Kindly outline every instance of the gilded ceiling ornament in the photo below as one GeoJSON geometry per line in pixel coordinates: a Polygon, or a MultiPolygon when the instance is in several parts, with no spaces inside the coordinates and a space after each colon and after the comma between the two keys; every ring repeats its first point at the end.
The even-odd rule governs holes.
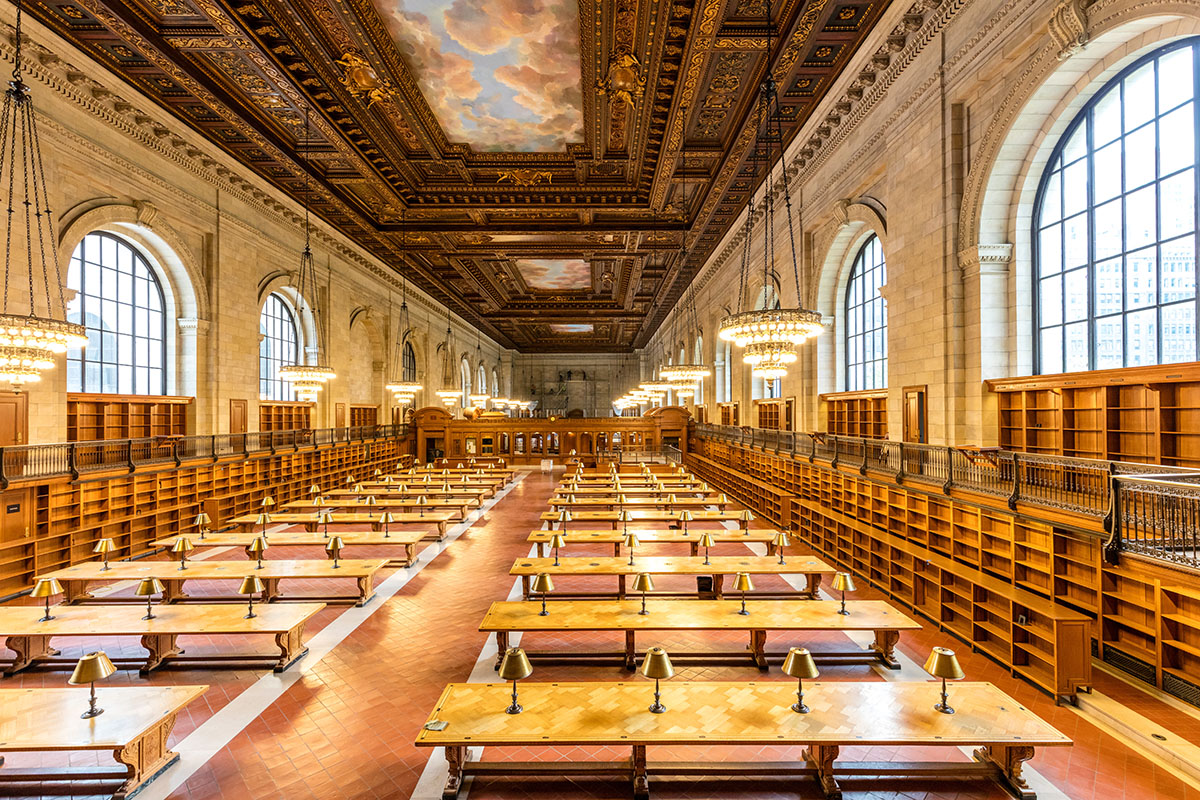
{"type": "Polygon", "coordinates": [[[644,91],[646,83],[640,62],[627,49],[618,52],[610,63],[606,77],[597,83],[596,89],[600,94],[610,96],[613,102],[624,104],[630,108],[635,107],[635,96],[640,96],[644,91]]]}
{"type": "Polygon", "coordinates": [[[517,186],[535,186],[543,183],[552,183],[552,173],[548,171],[518,168],[500,171],[497,176],[497,183],[510,182],[517,186]]]}
{"type": "Polygon", "coordinates": [[[337,64],[346,68],[341,82],[353,96],[360,98],[364,97],[368,99],[368,107],[391,98],[395,92],[386,81],[380,78],[375,70],[365,58],[349,50],[337,64]]]}

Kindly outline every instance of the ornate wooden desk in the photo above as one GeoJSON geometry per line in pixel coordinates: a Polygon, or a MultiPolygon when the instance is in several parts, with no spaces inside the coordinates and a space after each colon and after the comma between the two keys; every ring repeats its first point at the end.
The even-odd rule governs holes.
{"type": "MultiPolygon", "coordinates": [[[[153,607],[154,619],[144,621],[145,605],[140,604],[60,606],[53,608],[54,620],[38,622],[44,611],[40,606],[0,606],[0,637],[5,637],[5,645],[17,655],[5,673],[12,674],[38,662],[52,662],[57,653],[49,644],[53,637],[94,638],[100,636],[140,636],[142,645],[148,652],[147,660],[137,661],[143,676],[167,661],[206,664],[221,662],[259,662],[272,659],[274,672],[282,672],[308,652],[302,641],[303,628],[309,619],[326,606],[322,603],[256,605],[254,619],[243,619],[247,609],[242,604],[180,605],[157,605],[153,607]],[[218,654],[187,657],[177,643],[179,635],[221,635],[226,634],[271,634],[280,650],[280,656],[218,654]]],[[[113,662],[123,666],[135,660],[113,658],[113,662]]]]}
{"type": "MultiPolygon", "coordinates": [[[[786,652],[767,653],[765,649],[768,631],[874,631],[876,637],[869,651],[813,651],[819,663],[881,663],[895,670],[901,667],[893,654],[901,631],[919,629],[921,625],[883,601],[847,601],[848,615],[839,615],[840,602],[823,600],[802,603],[786,600],[747,600],[748,616],[739,615],[740,602],[733,600],[647,600],[648,615],[640,615],[641,601],[569,600],[548,604],[549,615],[541,617],[539,601],[493,602],[478,630],[496,634],[498,648],[497,669],[512,632],[621,631],[626,635],[623,652],[553,650],[539,652],[524,648],[531,659],[563,663],[618,659],[631,671],[637,665],[637,632],[683,631],[747,631],[750,639],[748,650],[733,652],[671,653],[672,660],[728,663],[748,658],[762,670],[768,669],[768,658],[780,661],[786,652]]],[[[805,645],[801,639],[791,644],[805,645]]]]}
{"type": "MultiPolygon", "coordinates": [[[[374,505],[366,505],[357,498],[327,498],[324,504],[319,505],[311,500],[299,500],[284,504],[285,513],[297,512],[315,514],[325,509],[333,513],[343,512],[380,514],[384,511],[404,513],[419,513],[415,510],[420,508],[415,497],[389,497],[385,495],[378,495],[374,505]],[[404,512],[403,509],[413,509],[413,512],[404,512]]],[[[479,505],[477,500],[444,496],[428,496],[424,507],[429,511],[449,513],[452,520],[463,520],[470,512],[470,507],[479,505]]]]}
{"type": "Polygon", "coordinates": [[[120,782],[113,800],[123,800],[139,790],[179,757],[166,747],[178,713],[209,688],[204,685],[116,687],[101,685],[96,688],[98,706],[106,712],[92,719],[81,719],[80,714],[87,708],[88,694],[86,688],[42,689],[0,689],[0,752],[109,750],[119,765],[117,769],[99,770],[95,768],[14,770],[0,769],[0,783],[46,783],[48,794],[54,782],[101,778],[120,782]]]}
{"type": "Polygon", "coordinates": [[[668,499],[669,494],[656,497],[638,496],[627,496],[623,502],[619,502],[616,496],[606,497],[578,496],[572,501],[561,495],[552,496],[549,502],[550,508],[571,510],[573,515],[582,511],[627,509],[632,511],[655,509],[685,509],[694,510],[715,507],[721,511],[725,511],[729,501],[714,496],[702,498],[676,495],[673,499],[668,499]]]}
{"type": "MultiPolygon", "coordinates": [[[[157,577],[163,582],[165,589],[164,602],[175,602],[189,597],[182,588],[186,580],[211,580],[240,581],[248,575],[257,575],[266,586],[263,599],[268,602],[283,599],[277,585],[284,579],[318,580],[331,579],[353,579],[357,582],[358,595],[321,597],[297,596],[294,601],[352,602],[361,607],[375,595],[372,586],[374,575],[388,564],[388,559],[340,559],[338,568],[334,568],[332,560],[264,560],[262,569],[257,569],[252,561],[188,561],[186,570],[180,570],[177,562],[151,561],[111,562],[109,570],[103,570],[100,562],[85,562],[39,576],[56,578],[63,585],[65,603],[70,604],[91,599],[86,586],[97,581],[137,581],[147,577],[157,577]]],[[[228,598],[204,596],[200,602],[212,602],[224,599],[245,600],[239,594],[228,598]]],[[[106,598],[105,603],[121,602],[121,599],[106,598]]],[[[140,597],[128,600],[142,602],[140,597]]]]}
{"type": "Polygon", "coordinates": [[[698,497],[719,498],[721,494],[710,489],[706,491],[699,487],[674,490],[668,489],[660,490],[648,487],[617,488],[605,486],[581,486],[574,489],[564,484],[556,488],[552,498],[561,499],[572,494],[582,497],[616,497],[623,494],[631,498],[662,497],[673,494],[686,497],[698,497]]]}
{"type": "MultiPolygon", "coordinates": [[[[777,531],[772,529],[710,530],[690,530],[685,533],[680,529],[657,530],[635,529],[636,534],[642,544],[690,544],[690,555],[699,555],[698,540],[702,533],[709,533],[717,543],[761,543],[769,546],[777,531]]],[[[624,539],[622,531],[590,530],[570,530],[565,537],[567,546],[587,544],[614,544],[614,555],[619,557],[624,539]]],[[[539,556],[545,557],[550,551],[549,541],[559,530],[533,530],[527,540],[538,545],[539,556]]]]}
{"type": "MultiPolygon", "coordinates": [[[[440,538],[435,531],[407,530],[387,531],[375,531],[365,532],[361,531],[347,532],[335,531],[347,548],[355,546],[403,546],[405,555],[401,558],[390,558],[387,565],[391,567],[407,567],[413,562],[415,545],[428,538],[436,541],[440,538]]],[[[243,547],[247,552],[247,556],[253,558],[249,550],[251,543],[261,534],[249,532],[208,533],[203,539],[195,535],[187,534],[194,547],[243,547]]],[[[319,532],[297,531],[271,532],[267,537],[270,547],[310,546],[323,548],[330,539],[319,532]]],[[[170,548],[180,536],[176,535],[154,541],[152,546],[170,548]]]]}
{"type": "Polygon", "coordinates": [[[949,698],[958,713],[945,715],[933,710],[940,688],[933,682],[805,682],[805,701],[812,712],[800,715],[789,708],[796,700],[794,681],[741,682],[663,682],[664,714],[649,713],[653,682],[520,683],[521,714],[506,715],[510,684],[448,684],[428,721],[448,723],[442,731],[422,729],[416,740],[417,747],[445,747],[450,769],[442,798],[456,798],[465,775],[614,775],[628,779],[636,800],[649,798],[650,775],[816,777],[826,797],[837,800],[842,796],[836,777],[852,774],[901,779],[994,779],[1019,798],[1035,798],[1022,776],[1023,764],[1034,757],[1036,746],[1070,746],[1071,740],[989,683],[954,683],[949,698]],[[710,745],[803,746],[798,762],[711,762],[647,761],[648,746],[710,745]],[[631,747],[631,759],[617,762],[467,762],[468,746],[505,747],[631,747]],[[837,762],[840,746],[939,747],[978,745],[974,762],[837,762]]]}
{"type": "MultiPolygon", "coordinates": [[[[698,510],[692,512],[695,518],[687,524],[689,528],[693,526],[701,527],[724,522],[737,522],[740,527],[748,527],[748,522],[739,519],[740,511],[718,511],[698,510]]],[[[603,511],[586,511],[572,511],[572,521],[568,526],[581,523],[609,523],[613,529],[620,528],[624,524],[617,519],[619,512],[615,510],[603,511]]],[[[663,509],[629,509],[636,523],[649,522],[664,522],[671,523],[671,527],[681,526],[678,517],[679,511],[663,509]]],[[[557,520],[558,512],[546,511],[539,517],[545,522],[549,523],[552,529],[561,524],[557,520]]]]}
{"type": "MultiPolygon", "coordinates": [[[[453,518],[453,514],[443,511],[428,511],[423,513],[395,513],[395,519],[390,525],[392,529],[409,525],[435,526],[439,541],[444,538],[448,524],[453,518]]],[[[372,530],[382,530],[382,525],[378,520],[381,510],[372,513],[356,512],[332,512],[330,525],[370,525],[372,530]]],[[[306,531],[314,532],[322,529],[326,526],[316,523],[316,513],[283,512],[271,514],[271,525],[285,524],[292,525],[304,525],[306,531]]],[[[260,531],[262,526],[257,523],[257,515],[245,515],[234,518],[231,522],[243,531],[260,531]]]]}

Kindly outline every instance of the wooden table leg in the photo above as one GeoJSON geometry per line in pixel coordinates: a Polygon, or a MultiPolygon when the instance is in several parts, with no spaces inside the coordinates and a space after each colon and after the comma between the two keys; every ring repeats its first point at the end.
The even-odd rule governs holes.
{"type": "Polygon", "coordinates": [[[456,800],[462,786],[464,771],[463,766],[467,758],[467,748],[463,746],[445,746],[445,755],[448,766],[448,773],[442,795],[443,800],[456,800]]]}
{"type": "Polygon", "coordinates": [[[356,605],[360,607],[365,605],[369,601],[373,595],[372,582],[372,576],[361,576],[356,579],[359,599],[356,605]]]}
{"type": "Polygon", "coordinates": [[[413,565],[415,558],[415,549],[413,544],[404,544],[406,559],[406,567],[413,565]]]}
{"type": "Polygon", "coordinates": [[[63,603],[68,605],[76,603],[84,599],[93,597],[87,590],[88,580],[65,580],[61,582],[64,587],[64,598],[63,603]]]}
{"type": "Polygon", "coordinates": [[[996,765],[1001,773],[999,782],[1013,796],[1022,800],[1034,800],[1036,794],[1030,788],[1023,775],[1023,764],[1034,757],[1035,752],[1032,746],[986,745],[977,749],[973,755],[976,760],[996,765]]]}
{"type": "Polygon", "coordinates": [[[621,547],[621,542],[615,542],[613,546],[614,546],[614,557],[620,557],[621,553],[620,551],[621,547]]]}
{"type": "Polygon", "coordinates": [[[537,553],[539,558],[543,558],[547,557],[547,543],[544,541],[538,541],[536,547],[537,545],[537,553]]]}
{"type": "Polygon", "coordinates": [[[523,599],[528,600],[530,597],[530,576],[526,575],[521,576],[523,599]]]}
{"type": "Polygon", "coordinates": [[[304,530],[307,532],[315,532],[319,529],[316,522],[304,522],[304,530]]]}
{"type": "Polygon", "coordinates": [[[647,771],[646,745],[632,745],[631,765],[634,800],[649,800],[650,794],[647,771]]]}
{"type": "Polygon", "coordinates": [[[900,632],[892,630],[875,630],[875,638],[870,647],[879,657],[883,664],[893,670],[899,670],[901,666],[894,653],[894,649],[900,637],[900,632]]]}
{"type": "Polygon", "coordinates": [[[494,669],[498,672],[504,657],[505,653],[509,648],[509,631],[496,631],[497,654],[494,669]]]}
{"type": "Polygon", "coordinates": [[[161,602],[166,603],[171,603],[188,596],[183,589],[184,578],[163,578],[164,590],[162,593],[161,602]]]}
{"type": "Polygon", "coordinates": [[[627,583],[625,574],[618,575],[618,599],[622,600],[626,599],[626,585],[627,583]]]}
{"type": "Polygon", "coordinates": [[[7,636],[5,645],[16,654],[12,665],[5,670],[5,675],[11,675],[26,668],[35,660],[57,654],[56,651],[49,647],[50,636],[7,636]]]}
{"type": "Polygon", "coordinates": [[[442,520],[437,523],[438,537],[438,541],[442,541],[446,538],[447,525],[446,521],[442,520]]]}
{"type": "Polygon", "coordinates": [[[636,669],[636,632],[632,629],[625,630],[625,650],[624,655],[625,661],[624,666],[626,670],[632,671],[636,669]]]}
{"type": "Polygon", "coordinates": [[[815,600],[819,598],[819,591],[822,579],[822,573],[808,573],[806,576],[807,584],[806,593],[810,599],[815,600]]]}
{"type": "Polygon", "coordinates": [[[182,652],[177,645],[177,634],[146,634],[141,637],[141,646],[148,651],[147,661],[139,671],[143,677],[159,666],[168,658],[182,652]]]}
{"type": "Polygon", "coordinates": [[[713,590],[715,599],[719,600],[723,599],[723,588],[724,574],[715,574],[712,576],[713,584],[713,590]]]}
{"type": "Polygon", "coordinates": [[[278,588],[279,578],[263,578],[264,588],[262,594],[262,602],[271,602],[279,597],[279,592],[278,588]]]}
{"type": "Polygon", "coordinates": [[[833,764],[838,755],[840,749],[836,746],[822,745],[812,745],[802,752],[802,756],[817,772],[816,776],[827,800],[842,800],[842,791],[834,777],[833,770],[833,764]]]}
{"type": "Polygon", "coordinates": [[[167,750],[167,743],[176,720],[176,713],[170,713],[143,734],[127,744],[125,747],[114,750],[114,759],[127,769],[127,778],[121,787],[113,796],[113,800],[124,800],[179,758],[177,753],[167,750]]]}
{"type": "Polygon", "coordinates": [[[769,669],[765,654],[765,647],[767,635],[766,630],[750,630],[750,647],[752,658],[757,667],[762,671],[766,671],[769,669]]]}
{"type": "Polygon", "coordinates": [[[698,540],[694,541],[689,541],[690,556],[694,557],[699,555],[699,547],[698,540]]]}
{"type": "Polygon", "coordinates": [[[285,670],[308,652],[308,648],[303,646],[302,642],[303,622],[291,630],[276,634],[275,641],[281,652],[280,659],[273,668],[273,672],[281,672],[285,670]]]}

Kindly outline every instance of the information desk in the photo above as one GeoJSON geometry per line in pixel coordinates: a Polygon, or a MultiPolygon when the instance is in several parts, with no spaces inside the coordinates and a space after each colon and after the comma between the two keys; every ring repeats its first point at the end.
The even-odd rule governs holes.
{"type": "MultiPolygon", "coordinates": [[[[699,510],[692,512],[694,518],[687,523],[688,527],[735,521],[741,529],[748,527],[748,521],[739,519],[741,512],[735,511],[717,511],[699,510]]],[[[626,524],[618,520],[618,510],[607,511],[580,511],[571,513],[572,520],[567,526],[581,523],[609,523],[614,530],[626,524]]],[[[663,509],[630,509],[629,513],[633,515],[633,522],[661,522],[674,523],[672,527],[680,526],[679,511],[663,509]]],[[[552,529],[561,524],[557,520],[559,512],[547,511],[539,517],[545,522],[550,523],[552,529]]]]}
{"type": "MultiPolygon", "coordinates": [[[[49,645],[53,637],[92,638],[103,636],[140,636],[142,645],[148,652],[148,659],[136,661],[143,676],[167,661],[192,664],[274,661],[274,672],[282,672],[308,652],[302,641],[303,628],[310,618],[326,607],[324,603],[268,604],[256,605],[254,618],[245,619],[246,608],[243,604],[177,605],[153,605],[154,619],[144,621],[145,605],[140,604],[60,606],[53,608],[54,620],[39,622],[45,610],[39,606],[0,606],[0,636],[16,656],[4,673],[13,674],[37,662],[52,663],[58,653],[49,645]],[[246,634],[272,635],[280,650],[280,656],[215,654],[185,657],[177,642],[179,636],[242,635],[246,634]]],[[[124,666],[134,660],[113,658],[114,663],[124,666]]]]}
{"type": "Polygon", "coordinates": [[[80,715],[88,706],[88,691],[84,687],[56,688],[0,689],[0,752],[91,751],[109,751],[118,764],[118,768],[0,769],[0,784],[37,784],[48,794],[56,794],[53,784],[69,781],[105,779],[118,783],[119,787],[112,796],[116,800],[124,800],[152,780],[179,757],[166,747],[179,712],[209,688],[205,685],[115,687],[101,684],[96,687],[97,703],[106,712],[91,719],[81,719],[80,715]]]}
{"type": "Polygon", "coordinates": [[[626,496],[624,500],[619,500],[617,496],[605,497],[576,496],[573,500],[561,495],[552,496],[549,502],[551,509],[568,509],[574,514],[581,511],[627,509],[633,511],[663,508],[676,510],[683,509],[696,510],[714,507],[724,512],[728,504],[728,500],[716,496],[702,498],[667,494],[655,497],[626,496]]]}
{"type": "MultiPolygon", "coordinates": [[[[413,525],[432,526],[436,528],[439,542],[445,537],[448,523],[453,520],[453,513],[442,511],[430,511],[423,513],[394,513],[394,520],[388,527],[392,529],[413,525]]],[[[285,512],[270,514],[271,521],[270,525],[304,525],[306,531],[324,531],[326,526],[316,522],[316,512],[285,512]]],[[[347,525],[370,525],[372,530],[382,530],[383,526],[378,520],[382,510],[373,513],[355,512],[332,512],[330,526],[347,525]]],[[[263,526],[257,523],[257,515],[245,515],[234,518],[231,522],[243,531],[261,531],[263,526]]]]}
{"type": "MultiPolygon", "coordinates": [[[[548,615],[540,616],[541,603],[529,601],[499,601],[492,604],[478,630],[496,635],[498,648],[497,669],[513,632],[624,631],[624,650],[619,652],[566,650],[532,651],[521,641],[529,658],[562,663],[619,659],[626,669],[635,669],[637,661],[636,633],[671,631],[746,631],[749,635],[749,649],[733,652],[670,653],[672,661],[740,662],[748,657],[761,670],[767,670],[769,659],[782,660],[787,651],[766,653],[766,638],[769,631],[874,631],[876,637],[869,650],[813,651],[818,663],[837,664],[881,663],[892,669],[901,668],[893,653],[901,631],[920,629],[921,625],[883,601],[847,601],[848,615],[839,614],[840,602],[820,600],[802,603],[786,600],[747,600],[748,615],[740,615],[741,602],[733,600],[647,600],[647,615],[640,614],[642,603],[633,599],[621,601],[601,600],[567,600],[547,604],[548,615]]],[[[801,640],[790,644],[803,645],[801,640]]]]}
{"type": "MultiPolygon", "coordinates": [[[[520,558],[515,561],[510,574],[522,577],[523,597],[530,597],[531,577],[543,572],[556,576],[617,576],[618,582],[617,599],[626,598],[626,576],[642,573],[657,575],[712,575],[714,599],[722,599],[723,576],[744,572],[754,575],[777,575],[804,574],[808,584],[801,594],[811,599],[816,599],[823,574],[836,574],[835,568],[812,556],[793,556],[781,565],[775,557],[743,556],[711,556],[707,565],[700,556],[679,557],[635,556],[632,566],[626,558],[601,556],[587,557],[560,557],[557,567],[552,558],[520,558]]],[[[549,600],[572,597],[597,597],[599,593],[593,592],[573,595],[556,591],[549,595],[549,600]]],[[[768,593],[756,592],[748,596],[763,597],[768,593]]]]}
{"type": "MultiPolygon", "coordinates": [[[[189,597],[182,589],[184,581],[193,580],[215,581],[219,580],[240,582],[247,575],[257,575],[266,585],[262,600],[269,602],[283,599],[277,586],[282,579],[310,580],[351,579],[356,581],[358,590],[356,596],[333,596],[323,597],[298,596],[290,599],[297,601],[351,602],[361,607],[373,597],[373,577],[389,563],[387,559],[341,559],[336,569],[331,560],[264,560],[262,569],[256,569],[254,563],[246,561],[188,561],[186,570],[180,570],[177,562],[151,561],[111,562],[108,570],[103,570],[101,562],[85,562],[42,575],[37,578],[55,578],[63,585],[65,602],[69,604],[94,598],[86,591],[89,584],[99,581],[138,581],[146,577],[157,577],[164,585],[164,602],[176,602],[189,597]]],[[[202,603],[231,599],[245,602],[246,598],[236,594],[225,597],[204,596],[196,599],[202,603]]],[[[145,602],[140,598],[105,598],[104,602],[145,602]]]]}
{"type": "MultiPolygon", "coordinates": [[[[311,500],[292,501],[283,505],[284,513],[296,512],[314,514],[324,510],[336,513],[343,511],[355,513],[371,513],[377,516],[385,511],[404,513],[403,509],[413,509],[412,513],[416,513],[420,506],[415,497],[389,497],[382,495],[375,497],[376,502],[372,505],[366,505],[358,499],[336,498],[327,498],[323,504],[318,504],[311,500]]],[[[470,507],[479,505],[478,500],[445,496],[438,497],[428,496],[424,505],[427,511],[433,511],[451,513],[451,520],[463,520],[470,512],[470,507]]]]}
{"type": "MultiPolygon", "coordinates": [[[[645,529],[633,529],[642,544],[690,544],[690,555],[700,555],[699,537],[706,532],[718,543],[758,543],[766,545],[771,549],[770,544],[779,531],[771,529],[711,530],[690,530],[685,533],[680,529],[654,530],[645,529]]],[[[613,544],[615,555],[620,555],[625,535],[619,530],[571,530],[564,537],[568,547],[590,544],[601,545],[613,544]]],[[[527,540],[538,545],[538,554],[543,557],[551,552],[550,541],[553,536],[563,532],[545,529],[532,531],[527,540]]]]}
{"type": "Polygon", "coordinates": [[[990,683],[956,682],[950,688],[950,701],[957,713],[950,715],[933,710],[940,688],[935,682],[805,682],[804,697],[811,713],[794,713],[795,681],[729,682],[663,681],[661,688],[665,714],[649,713],[654,683],[641,680],[628,682],[519,683],[520,714],[506,714],[512,686],[508,684],[448,684],[416,741],[418,747],[445,747],[449,771],[442,797],[456,798],[466,775],[621,776],[629,781],[636,800],[649,798],[651,775],[712,776],[815,777],[826,797],[836,800],[842,796],[837,777],[855,775],[922,780],[937,777],[965,780],[995,780],[1019,798],[1035,798],[1022,775],[1023,764],[1034,757],[1036,746],[1070,746],[1071,740],[990,683]],[[647,747],[699,745],[806,748],[798,762],[647,761],[647,747]],[[616,762],[510,761],[467,762],[467,747],[555,747],[573,752],[579,747],[631,747],[631,759],[616,762]],[[976,745],[975,762],[837,762],[840,747],[949,747],[958,759],[958,747],[976,745]],[[427,728],[434,723],[447,723],[441,731],[427,728]]]}
{"type": "MultiPolygon", "coordinates": [[[[439,535],[435,531],[399,530],[385,533],[381,531],[333,532],[341,538],[345,548],[359,546],[404,547],[404,557],[393,557],[388,560],[388,567],[407,567],[413,562],[415,545],[426,539],[437,540],[439,535]]],[[[253,542],[261,534],[248,532],[208,533],[204,538],[193,535],[187,535],[194,547],[243,547],[248,557],[255,558],[250,549],[253,542]]],[[[330,538],[319,532],[297,531],[271,532],[266,538],[270,547],[269,554],[277,547],[307,546],[324,548],[330,538]]],[[[154,547],[170,548],[180,536],[177,535],[157,540],[152,543],[154,547]]]]}

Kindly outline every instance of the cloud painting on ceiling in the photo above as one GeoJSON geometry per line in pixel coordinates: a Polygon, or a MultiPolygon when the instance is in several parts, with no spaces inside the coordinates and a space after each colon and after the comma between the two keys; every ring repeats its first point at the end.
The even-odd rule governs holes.
{"type": "Polygon", "coordinates": [[[568,142],[583,141],[578,4],[575,0],[373,0],[403,58],[415,74],[422,92],[450,141],[466,142],[483,151],[562,151],[568,142]]]}
{"type": "Polygon", "coordinates": [[[567,334],[581,334],[592,333],[594,330],[593,324],[550,324],[549,327],[552,333],[567,334]]]}
{"type": "Polygon", "coordinates": [[[578,259],[516,259],[516,266],[526,284],[530,289],[548,291],[575,291],[591,289],[591,270],[588,262],[578,259]]]}

